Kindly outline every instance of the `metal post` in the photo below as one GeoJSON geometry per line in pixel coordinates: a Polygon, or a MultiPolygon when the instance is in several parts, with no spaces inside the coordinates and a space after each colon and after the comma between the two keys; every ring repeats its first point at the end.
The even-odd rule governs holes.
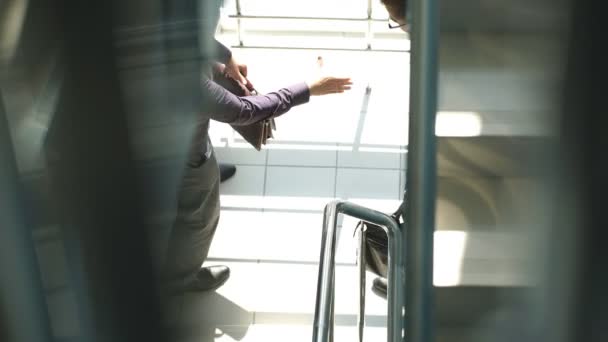
{"type": "Polygon", "coordinates": [[[334,259],[335,257],[335,248],[337,217],[337,207],[334,202],[325,207],[324,218],[324,222],[322,234],[321,251],[317,289],[316,306],[313,329],[313,341],[318,342],[327,342],[329,339],[331,304],[334,286],[333,281],[333,271],[335,267],[334,259]]]}
{"type": "Polygon", "coordinates": [[[365,258],[366,252],[366,227],[361,224],[358,234],[359,249],[358,252],[358,262],[359,288],[359,294],[358,311],[357,322],[358,326],[359,342],[363,342],[363,335],[365,323],[365,310],[366,288],[366,262],[365,258]]]}
{"type": "Polygon", "coordinates": [[[237,34],[238,36],[239,46],[243,46],[242,24],[241,20],[241,16],[242,14],[240,0],[236,0],[237,23],[237,34]]]}
{"type": "Polygon", "coordinates": [[[52,340],[51,330],[46,302],[33,242],[22,205],[19,176],[7,118],[4,112],[4,106],[0,95],[0,190],[0,246],[0,304],[0,340],[9,342],[26,341],[39,342],[52,340]]]}
{"type": "Polygon", "coordinates": [[[367,22],[366,42],[367,50],[371,50],[372,46],[373,35],[372,22],[372,11],[373,9],[372,0],[368,0],[367,7],[367,17],[368,21],[367,22]]]}
{"type": "Polygon", "coordinates": [[[433,342],[433,243],[436,183],[435,119],[437,107],[437,87],[438,59],[437,55],[438,37],[438,5],[436,0],[412,0],[410,13],[412,33],[410,96],[410,111],[407,182],[408,201],[405,215],[407,234],[407,265],[406,269],[407,283],[406,289],[407,319],[406,338],[408,342],[433,342]]]}

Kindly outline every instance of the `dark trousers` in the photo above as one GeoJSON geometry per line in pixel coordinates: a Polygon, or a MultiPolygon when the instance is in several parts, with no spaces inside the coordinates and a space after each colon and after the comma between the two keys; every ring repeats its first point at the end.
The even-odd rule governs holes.
{"type": "Polygon", "coordinates": [[[219,191],[220,179],[218,165],[214,155],[199,166],[186,166],[178,192],[178,198],[177,215],[170,234],[165,269],[165,275],[170,279],[176,280],[188,278],[197,272],[207,257],[212,240],[218,224],[220,214],[219,191]]]}

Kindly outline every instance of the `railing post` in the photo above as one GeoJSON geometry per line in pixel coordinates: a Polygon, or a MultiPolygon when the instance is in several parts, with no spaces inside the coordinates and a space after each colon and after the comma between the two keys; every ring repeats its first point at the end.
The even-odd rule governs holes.
{"type": "Polygon", "coordinates": [[[406,247],[406,277],[407,281],[406,292],[406,341],[411,342],[433,342],[434,323],[433,306],[433,243],[436,185],[436,163],[435,120],[437,108],[438,48],[438,0],[411,0],[408,15],[411,20],[411,68],[407,184],[408,202],[405,207],[406,247]]]}
{"type": "Polygon", "coordinates": [[[359,287],[358,295],[359,295],[357,319],[359,342],[363,342],[363,337],[365,322],[365,311],[366,289],[366,261],[365,257],[366,253],[366,228],[364,225],[360,225],[360,229],[358,231],[358,243],[359,243],[357,263],[358,265],[359,287]]]}

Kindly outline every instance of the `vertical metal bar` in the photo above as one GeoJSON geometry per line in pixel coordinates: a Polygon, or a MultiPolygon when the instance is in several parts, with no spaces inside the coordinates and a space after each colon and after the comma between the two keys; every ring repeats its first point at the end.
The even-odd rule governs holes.
{"type": "Polygon", "coordinates": [[[372,10],[373,6],[372,5],[372,0],[368,0],[367,9],[367,33],[366,38],[367,42],[366,47],[367,45],[367,50],[371,50],[372,46],[373,33],[372,26],[373,21],[372,20],[372,10]]]}
{"type": "Polygon", "coordinates": [[[0,93],[0,190],[0,246],[0,311],[0,340],[10,342],[30,341],[34,342],[51,341],[52,337],[46,302],[33,242],[30,233],[22,203],[18,170],[7,118],[5,114],[2,97],[0,93]]]}
{"type": "Polygon", "coordinates": [[[236,0],[237,21],[237,33],[239,44],[239,46],[243,46],[242,31],[241,14],[242,16],[240,0],[236,0]]]}
{"type": "Polygon", "coordinates": [[[329,340],[330,336],[330,328],[332,312],[333,291],[334,285],[333,280],[334,278],[335,240],[337,222],[338,202],[332,202],[326,206],[324,213],[324,223],[323,227],[321,249],[317,291],[316,306],[313,327],[313,341],[318,342],[325,342],[329,340]]]}
{"type": "Polygon", "coordinates": [[[388,258],[387,292],[388,310],[388,342],[400,342],[404,341],[405,327],[405,290],[406,286],[405,279],[405,254],[403,240],[404,234],[397,223],[393,221],[393,225],[387,225],[387,229],[389,247],[388,258]]]}
{"type": "MultiPolygon", "coordinates": [[[[330,315],[329,317],[330,319],[328,327],[329,342],[334,342],[335,332],[335,274],[334,272],[332,275],[332,284],[333,284],[330,292],[329,292],[331,304],[330,307],[330,315]]],[[[334,271],[335,273],[335,268],[334,267],[334,271]]]]}
{"type": "Polygon", "coordinates": [[[365,225],[361,225],[358,234],[359,240],[358,263],[359,289],[358,294],[359,294],[357,322],[358,326],[359,342],[363,342],[363,337],[365,322],[365,310],[366,288],[366,262],[365,258],[366,252],[366,229],[365,225]]]}
{"type": "Polygon", "coordinates": [[[365,125],[365,121],[368,111],[371,93],[372,89],[369,83],[366,88],[361,107],[360,114],[355,134],[355,138],[353,142],[353,151],[359,151],[361,143],[363,130],[365,125]]]}
{"type": "Polygon", "coordinates": [[[437,85],[438,59],[437,55],[438,37],[438,6],[436,0],[411,0],[411,37],[412,41],[411,58],[410,111],[407,182],[408,200],[405,217],[407,233],[407,262],[406,269],[407,283],[406,290],[407,318],[406,341],[411,342],[429,342],[433,340],[434,325],[433,320],[433,240],[435,205],[436,185],[435,119],[437,107],[437,85]]]}

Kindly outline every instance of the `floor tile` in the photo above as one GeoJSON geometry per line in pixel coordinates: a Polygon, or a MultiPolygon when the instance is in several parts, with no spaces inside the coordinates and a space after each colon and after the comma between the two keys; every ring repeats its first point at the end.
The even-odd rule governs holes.
{"type": "Polygon", "coordinates": [[[399,198],[399,170],[381,170],[359,169],[338,169],[336,192],[337,197],[344,198],[361,198],[384,199],[395,199],[399,198]]]}
{"type": "Polygon", "coordinates": [[[266,188],[265,194],[271,196],[296,196],[319,197],[332,197],[334,193],[335,177],[335,168],[285,167],[271,167],[267,167],[266,188]]]}
{"type": "Polygon", "coordinates": [[[295,149],[291,149],[287,146],[280,149],[274,148],[268,150],[268,165],[275,166],[315,166],[336,167],[336,150],[295,149]]]}
{"type": "MultiPolygon", "coordinates": [[[[213,335],[207,336],[215,339],[206,340],[202,339],[204,337],[194,337],[183,342],[232,342],[236,341],[245,342],[282,342],[286,341],[295,342],[308,342],[312,340],[313,329],[311,325],[297,325],[264,323],[247,326],[223,327],[216,328],[213,335]]],[[[337,326],[335,330],[335,340],[348,341],[353,341],[357,340],[357,332],[355,327],[351,327],[337,326]]],[[[364,341],[386,341],[386,328],[366,327],[364,334],[364,341]]]]}
{"type": "Polygon", "coordinates": [[[393,169],[398,169],[400,161],[400,154],[398,153],[366,152],[359,149],[353,149],[346,151],[342,150],[338,152],[338,168],[344,168],[346,167],[351,168],[393,169]]]}
{"type": "Polygon", "coordinates": [[[232,147],[214,147],[214,152],[215,152],[218,163],[225,163],[239,165],[265,165],[267,156],[266,157],[267,151],[265,150],[258,151],[251,147],[236,148],[232,147]]]}
{"type": "Polygon", "coordinates": [[[318,255],[320,250],[321,232],[323,217],[322,213],[315,213],[313,214],[305,213],[264,212],[263,215],[263,225],[259,231],[259,258],[265,260],[299,261],[310,262],[318,262],[318,255]]]}
{"type": "Polygon", "coordinates": [[[209,253],[209,258],[220,259],[244,259],[255,260],[259,259],[259,241],[263,239],[262,231],[263,227],[262,211],[229,210],[222,210],[218,227],[215,234],[209,253]]]}
{"type": "Polygon", "coordinates": [[[251,284],[256,283],[258,278],[257,271],[257,264],[243,262],[239,263],[233,262],[208,262],[203,265],[206,266],[221,264],[230,267],[231,271],[230,279],[224,285],[214,292],[195,292],[184,294],[181,315],[181,323],[184,327],[189,328],[193,326],[207,327],[212,326],[247,325],[253,323],[253,308],[256,306],[254,301],[257,296],[257,286],[251,284]]]}
{"type": "Polygon", "coordinates": [[[334,200],[334,196],[320,197],[290,196],[257,196],[235,195],[221,195],[221,202],[222,208],[251,209],[260,209],[277,210],[297,212],[307,211],[318,212],[322,212],[325,206],[333,200],[334,200]]]}
{"type": "MultiPolygon", "coordinates": [[[[318,269],[317,265],[287,265],[267,263],[260,263],[259,274],[262,279],[276,279],[272,282],[265,283],[263,287],[258,289],[257,298],[255,306],[256,316],[261,314],[267,320],[275,315],[277,323],[283,320],[294,322],[296,318],[300,318],[304,324],[309,321],[310,317],[302,314],[314,314],[318,269]]],[[[336,315],[353,318],[356,313],[356,303],[358,283],[356,266],[336,266],[336,315]]],[[[372,315],[378,315],[382,316],[386,314],[386,301],[370,293],[366,313],[372,315]]],[[[367,278],[370,285],[373,277],[370,273],[367,278]]]]}
{"type": "Polygon", "coordinates": [[[216,342],[230,342],[234,341],[249,342],[282,342],[286,341],[295,342],[308,342],[312,340],[312,327],[300,325],[288,325],[266,324],[256,324],[249,327],[245,335],[240,338],[234,338],[239,336],[231,336],[230,334],[235,328],[230,328],[226,329],[225,333],[215,339],[216,342]]]}
{"type": "Polygon", "coordinates": [[[220,185],[220,193],[223,195],[250,195],[259,196],[263,195],[264,187],[264,179],[266,170],[264,166],[251,166],[239,165],[237,168],[236,174],[228,180],[220,185]]]}
{"type": "MultiPolygon", "coordinates": [[[[319,261],[323,216],[321,212],[315,213],[263,212],[257,211],[226,210],[222,212],[220,222],[211,246],[209,257],[214,260],[251,260],[274,261],[280,263],[294,263],[315,264],[319,261]]],[[[354,225],[340,232],[336,257],[336,262],[354,264],[356,252],[353,234],[354,225]]]]}

